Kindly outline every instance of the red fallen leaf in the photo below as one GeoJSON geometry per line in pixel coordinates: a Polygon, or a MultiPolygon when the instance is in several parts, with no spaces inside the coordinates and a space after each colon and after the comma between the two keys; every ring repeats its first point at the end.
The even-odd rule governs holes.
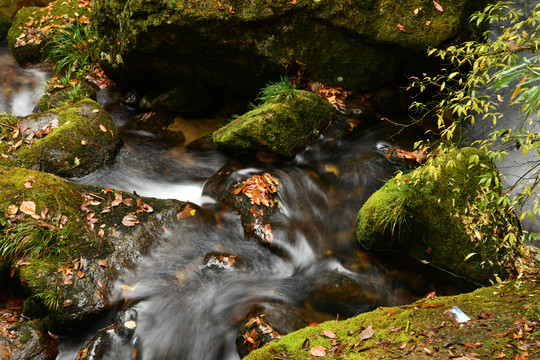
{"type": "Polygon", "coordinates": [[[370,325],[370,326],[361,332],[360,331],[359,337],[360,337],[362,341],[370,339],[374,336],[375,331],[372,329],[372,325],[370,325]]]}
{"type": "Polygon", "coordinates": [[[326,356],[326,348],[325,348],[321,346],[315,346],[310,350],[311,355],[318,357],[322,357],[326,356]]]}
{"type": "Polygon", "coordinates": [[[335,331],[325,330],[323,333],[324,336],[331,339],[336,339],[337,337],[335,333],[333,332],[335,331]]]}
{"type": "Polygon", "coordinates": [[[102,281],[98,279],[98,285],[99,287],[103,287],[103,285],[102,281]]]}
{"type": "Polygon", "coordinates": [[[430,299],[432,299],[436,296],[436,292],[434,291],[432,292],[431,292],[426,296],[430,299]]]}
{"type": "Polygon", "coordinates": [[[110,188],[106,188],[101,191],[105,194],[112,192],[114,191],[110,188]]]}
{"type": "Polygon", "coordinates": [[[233,6],[231,6],[233,5],[229,6],[229,11],[231,14],[235,14],[235,12],[233,6]]]}
{"type": "Polygon", "coordinates": [[[103,267],[108,267],[108,262],[104,259],[99,259],[98,261],[98,265],[102,266],[103,267]]]}
{"type": "Polygon", "coordinates": [[[437,1],[433,0],[434,5],[435,7],[438,11],[442,12],[444,11],[443,8],[437,1]]]}
{"type": "Polygon", "coordinates": [[[71,305],[72,305],[72,300],[68,299],[66,299],[63,303],[63,307],[67,307],[71,305]]]}
{"type": "Polygon", "coordinates": [[[320,324],[316,323],[310,323],[309,326],[317,326],[320,324]]]}
{"type": "Polygon", "coordinates": [[[385,310],[385,313],[389,316],[395,314],[396,314],[396,310],[385,310]]]}
{"type": "Polygon", "coordinates": [[[405,33],[411,33],[411,31],[407,30],[406,30],[404,26],[400,24],[395,25],[397,26],[399,30],[405,33]]]}
{"type": "Polygon", "coordinates": [[[129,213],[131,214],[126,215],[122,220],[122,224],[126,226],[134,226],[139,223],[139,221],[136,215],[129,213]]]}

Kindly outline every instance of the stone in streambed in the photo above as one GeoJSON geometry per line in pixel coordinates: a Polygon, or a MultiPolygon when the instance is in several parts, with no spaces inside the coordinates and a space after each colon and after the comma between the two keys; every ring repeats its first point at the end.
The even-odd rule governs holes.
{"type": "Polygon", "coordinates": [[[313,93],[299,90],[294,90],[293,96],[280,100],[268,101],[234,120],[225,126],[214,132],[212,136],[217,147],[249,151],[262,151],[275,153],[286,156],[292,156],[298,151],[302,149],[313,139],[319,136],[321,130],[331,121],[334,114],[334,110],[330,103],[313,93]]]}

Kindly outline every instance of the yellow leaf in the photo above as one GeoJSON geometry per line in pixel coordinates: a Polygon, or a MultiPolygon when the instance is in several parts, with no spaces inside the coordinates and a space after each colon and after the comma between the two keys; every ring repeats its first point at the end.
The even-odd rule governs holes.
{"type": "Polygon", "coordinates": [[[101,130],[101,131],[106,132],[107,132],[107,128],[101,124],[99,125],[101,130]]]}

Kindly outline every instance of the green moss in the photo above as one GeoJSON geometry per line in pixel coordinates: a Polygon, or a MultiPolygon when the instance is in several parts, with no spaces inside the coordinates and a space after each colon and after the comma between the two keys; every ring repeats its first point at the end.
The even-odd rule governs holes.
{"type": "MultiPolygon", "coordinates": [[[[41,139],[34,140],[31,144],[22,145],[18,149],[9,151],[11,146],[4,142],[0,144],[0,151],[9,157],[2,162],[7,165],[20,166],[31,169],[39,169],[65,177],[81,177],[108,163],[112,162],[121,145],[119,134],[110,117],[97,103],[89,99],[85,99],[74,104],[53,109],[45,113],[30,115],[24,118],[16,119],[23,125],[38,127],[34,130],[39,130],[52,122],[56,118],[60,126],[41,139]]],[[[4,135],[13,134],[13,128],[4,120],[5,125],[0,131],[4,135]]],[[[21,135],[12,141],[15,142],[27,138],[21,135]]]]}
{"type": "MultiPolygon", "coordinates": [[[[439,174],[437,180],[430,179],[427,183],[419,180],[421,172],[430,169],[425,166],[403,176],[399,179],[392,179],[370,197],[359,212],[357,219],[357,237],[362,245],[369,248],[386,249],[400,249],[412,256],[430,263],[477,282],[485,284],[494,279],[495,273],[501,278],[508,274],[506,258],[515,257],[518,247],[502,248],[502,239],[494,239],[486,236],[484,240],[473,241],[464,224],[464,217],[471,216],[473,222],[479,221],[470,211],[469,205],[474,202],[480,188],[479,181],[482,174],[496,171],[492,161],[482,152],[472,148],[465,148],[440,157],[431,165],[432,172],[439,174]],[[396,226],[389,220],[393,216],[399,219],[396,226]],[[470,253],[476,254],[467,261],[463,261],[470,253]]],[[[514,215],[510,214],[507,224],[513,223],[516,238],[520,238],[520,231],[514,215]]],[[[497,223],[493,222],[494,230],[497,223]]]]}
{"type": "Polygon", "coordinates": [[[271,344],[248,355],[245,360],[257,360],[270,359],[276,355],[286,358],[306,358],[310,356],[310,350],[315,346],[323,346],[327,351],[325,359],[355,359],[398,358],[422,359],[445,358],[464,350],[464,343],[483,344],[474,349],[477,358],[492,358],[502,352],[509,356],[516,353],[515,346],[522,342],[511,336],[501,336],[509,331],[517,334],[514,321],[525,319],[525,309],[539,302],[540,291],[537,286],[512,282],[507,284],[480,289],[468,294],[449,297],[437,297],[433,300],[423,299],[411,305],[389,308],[382,308],[342,321],[331,321],[315,326],[311,326],[290,334],[271,344]],[[473,320],[456,327],[444,312],[456,305],[473,320]],[[328,351],[333,347],[331,339],[322,334],[325,330],[334,332],[342,350],[338,354],[328,351]],[[373,338],[362,341],[359,336],[360,331],[371,325],[374,331],[373,338]],[[303,350],[303,344],[309,340],[308,350],[303,350]],[[404,343],[406,348],[400,348],[404,343]]]}
{"type": "Polygon", "coordinates": [[[267,102],[234,120],[222,128],[213,133],[213,139],[215,144],[220,147],[248,150],[257,150],[273,152],[287,156],[291,156],[318,135],[318,131],[330,122],[333,112],[333,108],[329,103],[312,93],[295,90],[295,96],[280,102],[267,102]]]}
{"type": "Polygon", "coordinates": [[[43,48],[50,38],[53,28],[58,27],[64,27],[78,17],[85,17],[90,18],[92,14],[90,8],[86,6],[81,8],[77,0],[58,0],[51,3],[46,8],[32,7],[25,7],[18,11],[13,20],[13,22],[7,36],[11,53],[20,64],[37,63],[41,62],[43,48]]]}
{"type": "Polygon", "coordinates": [[[29,330],[27,328],[19,338],[19,342],[22,344],[25,344],[31,340],[33,336],[32,337],[32,332],[29,330]]]}

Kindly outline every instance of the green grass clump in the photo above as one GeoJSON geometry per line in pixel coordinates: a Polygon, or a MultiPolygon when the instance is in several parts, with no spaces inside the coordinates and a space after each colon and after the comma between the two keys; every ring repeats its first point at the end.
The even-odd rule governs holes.
{"type": "Polygon", "coordinates": [[[281,80],[278,82],[269,82],[268,85],[261,89],[260,93],[258,94],[257,99],[261,104],[268,102],[276,102],[288,100],[291,100],[295,98],[295,90],[291,84],[288,77],[281,77],[281,80]]]}

